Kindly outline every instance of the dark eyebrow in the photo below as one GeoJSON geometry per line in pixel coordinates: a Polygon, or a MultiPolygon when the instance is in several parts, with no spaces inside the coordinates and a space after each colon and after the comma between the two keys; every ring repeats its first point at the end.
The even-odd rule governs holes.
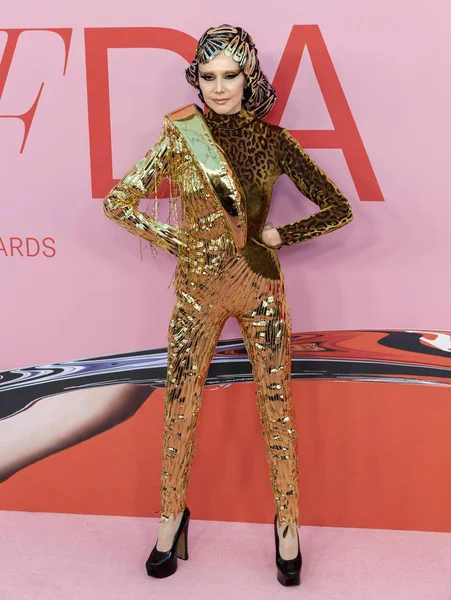
{"type": "MultiPolygon", "coordinates": [[[[241,69],[236,70],[238,71],[234,71],[230,70],[225,72],[225,75],[232,74],[239,74],[241,71],[241,69]]],[[[199,73],[202,75],[213,75],[215,74],[209,71],[200,71],[199,69],[199,73]]]]}

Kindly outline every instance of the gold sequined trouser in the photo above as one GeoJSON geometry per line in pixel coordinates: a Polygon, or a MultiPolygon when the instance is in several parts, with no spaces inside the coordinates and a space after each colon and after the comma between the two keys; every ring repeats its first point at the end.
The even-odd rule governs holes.
{"type": "Polygon", "coordinates": [[[186,269],[179,262],[175,283],[177,299],[170,322],[168,341],[168,371],[165,398],[165,423],[163,441],[163,458],[161,479],[162,521],[184,509],[187,488],[195,441],[195,430],[198,419],[204,383],[220,332],[228,317],[233,316],[238,320],[252,366],[256,387],[257,405],[262,426],[279,524],[299,524],[297,445],[293,406],[290,387],[291,357],[291,319],[285,295],[283,280],[268,279],[253,272],[240,252],[222,259],[222,265],[211,269],[213,275],[205,277],[208,266],[203,272],[204,278],[186,269]]]}

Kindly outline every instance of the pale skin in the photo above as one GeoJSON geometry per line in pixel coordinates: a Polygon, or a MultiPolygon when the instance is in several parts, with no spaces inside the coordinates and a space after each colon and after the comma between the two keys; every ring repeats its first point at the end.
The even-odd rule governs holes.
{"type": "Polygon", "coordinates": [[[132,384],[119,384],[110,386],[76,390],[42,399],[26,410],[10,418],[0,421],[0,483],[4,481],[19,471],[44,458],[78,444],[115,426],[134,415],[147,399],[154,389],[148,385],[140,386],[132,384]]]}
{"type": "MultiPolygon", "coordinates": [[[[246,81],[245,76],[238,64],[232,57],[222,52],[206,64],[199,64],[199,86],[206,104],[209,108],[219,114],[234,114],[240,111],[242,107],[243,94],[246,81]]],[[[183,514],[181,511],[176,517],[170,516],[169,521],[160,523],[157,549],[163,552],[170,550],[183,514]]],[[[279,542],[279,549],[281,557],[286,560],[295,558],[298,553],[298,540],[289,527],[285,537],[282,536],[287,526],[278,526],[279,542]]],[[[282,243],[279,233],[272,223],[267,223],[264,227],[262,233],[262,242],[272,248],[279,248],[282,243]]]]}

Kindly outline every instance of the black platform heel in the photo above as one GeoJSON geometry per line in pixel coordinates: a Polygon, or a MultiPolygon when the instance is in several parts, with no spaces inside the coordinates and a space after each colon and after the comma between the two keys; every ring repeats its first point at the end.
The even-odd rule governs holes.
{"type": "Polygon", "coordinates": [[[274,520],[275,539],[276,551],[277,578],[280,583],[285,586],[290,586],[299,585],[301,580],[300,577],[300,573],[302,565],[302,557],[299,544],[299,537],[297,533],[298,543],[298,547],[299,547],[297,556],[293,559],[286,560],[281,558],[279,550],[279,540],[277,526],[277,515],[274,520]]]}
{"type": "Polygon", "coordinates": [[[177,558],[184,560],[188,560],[188,531],[190,516],[190,510],[186,507],[183,514],[179,527],[175,535],[172,547],[167,551],[163,552],[159,551],[155,545],[146,563],[147,575],[157,578],[165,578],[175,573],[177,569],[177,558]]]}

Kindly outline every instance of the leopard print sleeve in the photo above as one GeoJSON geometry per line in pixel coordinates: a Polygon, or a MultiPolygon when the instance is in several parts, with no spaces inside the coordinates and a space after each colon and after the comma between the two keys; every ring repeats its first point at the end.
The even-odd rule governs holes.
{"type": "Polygon", "coordinates": [[[300,220],[277,228],[282,240],[282,247],[306,241],[335,230],[349,223],[353,218],[353,213],[350,204],[337,187],[331,180],[309,156],[296,140],[287,130],[283,129],[280,135],[279,162],[282,172],[286,173],[304,196],[315,203],[321,210],[300,220]]]}

